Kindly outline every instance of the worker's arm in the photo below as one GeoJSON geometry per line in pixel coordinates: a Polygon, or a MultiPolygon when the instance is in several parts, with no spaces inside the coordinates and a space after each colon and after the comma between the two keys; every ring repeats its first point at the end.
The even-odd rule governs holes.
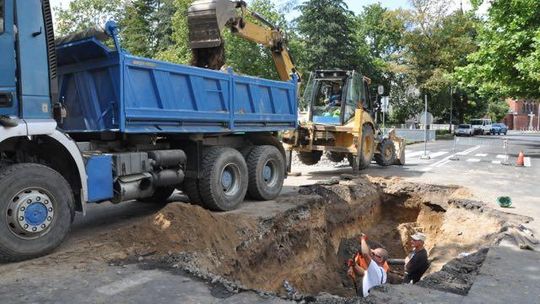
{"type": "Polygon", "coordinates": [[[361,253],[368,266],[369,266],[371,261],[370,248],[368,244],[367,243],[367,237],[366,235],[362,233],[360,237],[361,249],[361,253]]]}

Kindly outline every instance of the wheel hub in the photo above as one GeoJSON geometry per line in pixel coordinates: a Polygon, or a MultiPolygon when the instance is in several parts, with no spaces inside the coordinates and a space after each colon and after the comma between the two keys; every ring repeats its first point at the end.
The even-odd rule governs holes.
{"type": "Polygon", "coordinates": [[[8,207],[6,217],[7,215],[8,225],[12,233],[22,238],[34,238],[47,232],[54,219],[54,211],[55,213],[53,202],[50,197],[45,191],[38,189],[30,189],[22,191],[13,197],[8,207]]]}
{"type": "Polygon", "coordinates": [[[263,177],[266,182],[269,182],[271,180],[272,176],[272,168],[268,163],[264,166],[263,173],[263,177]]]}

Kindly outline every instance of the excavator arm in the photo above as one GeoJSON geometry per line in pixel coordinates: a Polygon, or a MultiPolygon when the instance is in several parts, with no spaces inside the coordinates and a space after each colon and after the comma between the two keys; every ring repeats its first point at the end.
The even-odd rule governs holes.
{"type": "Polygon", "coordinates": [[[281,80],[289,80],[295,75],[299,80],[300,76],[287,47],[285,34],[277,27],[255,12],[249,12],[245,1],[217,0],[195,0],[188,10],[188,22],[190,46],[193,52],[193,65],[214,69],[220,69],[225,63],[224,41],[221,33],[224,28],[229,28],[231,32],[245,39],[262,45],[270,49],[277,71],[281,80]],[[261,24],[248,20],[245,16],[251,16],[261,24]]]}

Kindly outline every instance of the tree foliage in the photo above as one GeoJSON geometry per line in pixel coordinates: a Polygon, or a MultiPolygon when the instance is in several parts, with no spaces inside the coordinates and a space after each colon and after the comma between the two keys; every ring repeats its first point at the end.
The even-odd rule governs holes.
{"type": "Polygon", "coordinates": [[[494,0],[491,5],[485,25],[481,28],[477,43],[479,47],[478,51],[470,55],[468,65],[458,70],[458,76],[463,86],[477,89],[479,95],[483,96],[492,95],[518,97],[526,97],[539,98],[540,92],[540,2],[536,0],[516,0],[512,1],[494,0]]]}
{"type": "Polygon", "coordinates": [[[303,2],[299,7],[301,15],[296,20],[296,27],[299,37],[303,43],[304,50],[301,57],[307,70],[340,68],[343,69],[353,69],[356,65],[354,29],[353,31],[354,21],[353,14],[342,0],[311,0],[303,2]]]}
{"type": "Polygon", "coordinates": [[[89,28],[102,26],[109,20],[119,20],[123,9],[123,0],[75,0],[70,2],[67,8],[56,8],[54,9],[56,16],[56,34],[62,36],[77,32],[89,28]]]}

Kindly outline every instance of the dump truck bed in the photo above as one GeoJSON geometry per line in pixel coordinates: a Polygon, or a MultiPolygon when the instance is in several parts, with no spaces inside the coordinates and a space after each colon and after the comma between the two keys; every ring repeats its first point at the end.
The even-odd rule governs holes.
{"type": "Polygon", "coordinates": [[[129,133],[226,133],[276,131],[295,128],[297,123],[296,81],[287,82],[237,75],[231,71],[223,72],[141,58],[122,52],[113,51],[95,38],[57,46],[60,99],[69,114],[60,126],[68,132],[100,132],[107,131],[129,133]]]}

